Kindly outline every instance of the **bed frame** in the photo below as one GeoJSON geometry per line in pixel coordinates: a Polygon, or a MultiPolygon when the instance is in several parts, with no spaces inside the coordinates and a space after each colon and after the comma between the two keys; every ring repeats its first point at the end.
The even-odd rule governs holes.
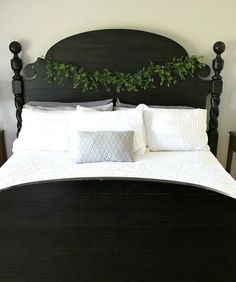
{"type": "MultiPolygon", "coordinates": [[[[195,187],[189,184],[139,179],[118,178],[114,179],[104,178],[51,181],[34,183],[12,187],[0,193],[0,281],[69,282],[77,281],[92,282],[157,281],[161,282],[178,281],[185,282],[236,281],[236,200],[209,190],[205,187],[195,187]]],[[[25,67],[25,74],[29,79],[23,79],[21,75],[22,63],[18,56],[22,46],[17,42],[12,42],[9,47],[14,56],[10,64],[15,74],[13,78],[13,91],[15,98],[18,134],[21,127],[21,111],[24,103],[33,100],[75,102],[119,97],[122,102],[135,104],[144,103],[148,104],[189,106],[205,108],[207,94],[211,94],[211,101],[208,136],[211,150],[215,155],[217,150],[219,105],[222,88],[222,78],[220,74],[223,67],[222,54],[225,48],[224,43],[216,42],[213,48],[216,54],[213,64],[214,75],[211,80],[201,78],[210,75],[210,67],[206,68],[192,78],[182,81],[171,87],[159,86],[155,89],[130,94],[124,93],[105,93],[102,89],[97,93],[91,92],[86,94],[72,88],[70,80],[62,86],[45,81],[45,60],[36,60],[39,67],[36,71],[32,64],[25,67]]],[[[132,72],[152,62],[163,64],[174,57],[187,56],[187,52],[182,46],[170,39],[156,34],[133,30],[98,30],[84,33],[69,37],[55,44],[48,50],[46,57],[62,62],[76,64],[90,71],[101,70],[105,68],[126,72],[132,72]]]]}
{"type": "MultiPolygon", "coordinates": [[[[21,51],[21,47],[20,43],[14,41],[9,45],[10,51],[15,55],[11,62],[11,67],[15,74],[13,77],[12,86],[15,97],[17,124],[17,133],[18,135],[22,124],[21,114],[24,103],[31,101],[50,101],[73,102],[89,101],[110,98],[119,98],[122,102],[134,104],[144,103],[148,105],[183,106],[187,106],[199,108],[206,108],[206,96],[211,93],[211,101],[209,125],[208,131],[209,143],[212,152],[216,155],[218,138],[218,122],[220,98],[222,91],[223,82],[220,74],[224,66],[224,62],[221,56],[225,49],[225,43],[217,41],[212,48],[217,55],[212,64],[214,73],[211,80],[205,80],[201,77],[207,77],[210,73],[210,69],[208,65],[192,78],[184,81],[179,81],[176,85],[169,87],[159,85],[157,80],[156,89],[146,90],[142,90],[136,93],[118,93],[114,91],[110,93],[106,93],[104,88],[97,92],[82,93],[80,89],[73,89],[71,81],[67,81],[64,86],[59,86],[55,83],[49,84],[45,77],[45,61],[39,58],[35,63],[27,65],[24,70],[25,74],[29,79],[25,79],[21,76],[22,62],[18,55],[21,51]]],[[[45,59],[50,59],[59,62],[74,64],[92,72],[106,68],[112,71],[133,72],[150,63],[164,64],[169,61],[174,57],[184,57],[189,56],[187,52],[181,45],[170,39],[163,36],[147,32],[134,30],[98,30],[75,35],[64,39],[60,41],[51,47],[46,54],[45,59]]]]}

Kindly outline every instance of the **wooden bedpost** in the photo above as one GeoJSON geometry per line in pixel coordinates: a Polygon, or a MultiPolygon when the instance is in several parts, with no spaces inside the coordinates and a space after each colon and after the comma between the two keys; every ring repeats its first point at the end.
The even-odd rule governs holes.
{"type": "Polygon", "coordinates": [[[216,56],[212,63],[212,67],[214,71],[214,74],[212,78],[211,102],[210,113],[209,130],[208,128],[209,145],[211,150],[214,155],[216,156],[217,152],[218,136],[218,120],[219,112],[220,96],[222,92],[223,84],[222,77],[220,74],[224,66],[224,61],[221,56],[221,55],[225,50],[225,45],[223,42],[219,41],[214,44],[213,49],[216,54],[216,56]]]}
{"type": "Polygon", "coordinates": [[[18,54],[20,53],[21,49],[21,44],[18,42],[14,41],[10,43],[9,47],[10,51],[15,55],[11,61],[11,67],[14,72],[14,76],[12,78],[12,90],[15,96],[16,115],[17,121],[17,137],[19,133],[22,125],[22,120],[21,116],[22,110],[24,104],[23,89],[23,78],[20,73],[22,69],[22,61],[19,57],[18,54]]]}

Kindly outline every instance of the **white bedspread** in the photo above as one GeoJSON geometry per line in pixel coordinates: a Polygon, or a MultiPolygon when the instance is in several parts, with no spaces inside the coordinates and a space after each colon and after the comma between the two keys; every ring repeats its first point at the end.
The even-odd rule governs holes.
{"type": "Polygon", "coordinates": [[[105,178],[108,177],[129,177],[167,180],[193,184],[197,186],[203,186],[216,191],[227,195],[236,198],[236,182],[224,169],[216,159],[209,151],[181,152],[163,152],[147,153],[137,157],[135,163],[103,163],[81,164],[74,164],[69,158],[67,153],[60,152],[26,151],[22,151],[14,154],[0,169],[0,190],[15,185],[43,180],[49,180],[66,178],[95,177],[105,178]]]}

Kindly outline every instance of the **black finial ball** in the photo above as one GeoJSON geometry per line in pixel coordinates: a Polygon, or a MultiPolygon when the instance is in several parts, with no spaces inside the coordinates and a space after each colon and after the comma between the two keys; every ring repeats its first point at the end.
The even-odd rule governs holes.
{"type": "Polygon", "coordinates": [[[222,54],[225,50],[225,44],[223,42],[219,41],[218,41],[214,44],[213,49],[216,54],[222,54]]]}
{"type": "Polygon", "coordinates": [[[9,46],[9,50],[14,54],[18,54],[21,50],[21,44],[19,42],[15,41],[11,42],[9,46]]]}

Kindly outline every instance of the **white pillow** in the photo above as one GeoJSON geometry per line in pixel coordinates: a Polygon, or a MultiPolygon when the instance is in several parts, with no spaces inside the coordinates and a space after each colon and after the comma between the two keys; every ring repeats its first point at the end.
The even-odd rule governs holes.
{"type": "Polygon", "coordinates": [[[14,141],[13,146],[13,152],[21,150],[36,150],[59,151],[69,151],[69,116],[73,111],[58,110],[50,111],[38,109],[30,108],[24,108],[22,112],[22,127],[18,138],[14,141]]]}
{"type": "MultiPolygon", "coordinates": [[[[58,151],[69,151],[70,140],[69,127],[69,118],[75,111],[77,107],[72,107],[52,108],[35,106],[24,107],[22,113],[22,127],[18,138],[14,141],[13,146],[13,152],[21,150],[35,150],[58,151]]],[[[104,111],[108,111],[113,109],[113,103],[93,107],[93,109],[104,111]]]]}
{"type": "Polygon", "coordinates": [[[207,132],[206,134],[207,126],[206,119],[207,111],[204,109],[152,109],[146,106],[144,109],[144,120],[146,129],[147,141],[148,146],[150,151],[185,151],[189,150],[192,151],[196,151],[209,150],[207,132]]]}
{"type": "Polygon", "coordinates": [[[139,154],[143,154],[145,150],[145,146],[143,132],[143,123],[142,110],[136,109],[132,109],[125,111],[101,112],[96,111],[77,106],[77,110],[73,114],[70,119],[71,141],[70,151],[72,158],[76,150],[76,140],[75,136],[78,131],[134,131],[134,153],[139,154]]]}

